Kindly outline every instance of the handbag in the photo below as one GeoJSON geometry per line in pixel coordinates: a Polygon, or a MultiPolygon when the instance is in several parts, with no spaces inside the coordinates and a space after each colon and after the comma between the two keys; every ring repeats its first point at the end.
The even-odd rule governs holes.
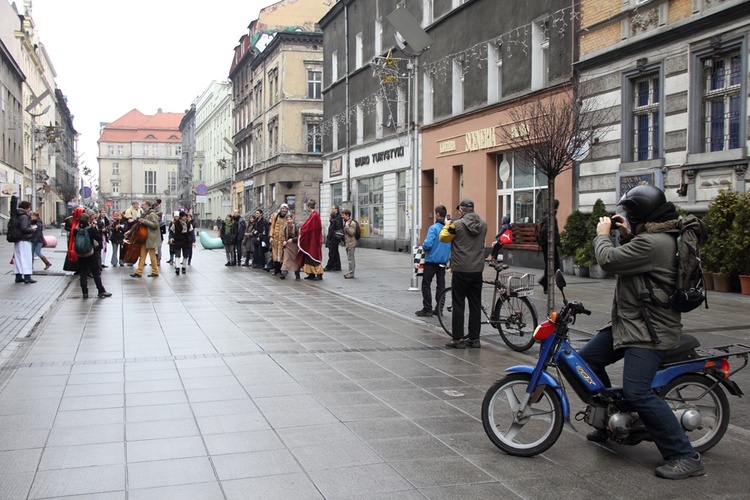
{"type": "Polygon", "coordinates": [[[337,243],[343,241],[344,239],[344,231],[342,230],[337,230],[333,233],[333,237],[334,239],[337,243]]]}

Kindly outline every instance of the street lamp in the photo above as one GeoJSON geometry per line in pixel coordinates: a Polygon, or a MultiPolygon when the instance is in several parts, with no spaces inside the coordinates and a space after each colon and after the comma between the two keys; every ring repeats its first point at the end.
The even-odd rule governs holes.
{"type": "MultiPolygon", "coordinates": [[[[418,186],[419,182],[418,121],[419,116],[418,109],[419,96],[418,75],[418,65],[419,57],[433,44],[433,39],[428,35],[405,7],[401,6],[386,17],[396,30],[396,43],[402,53],[414,58],[409,72],[410,80],[409,86],[413,89],[412,95],[409,99],[409,104],[413,110],[413,121],[411,127],[412,142],[411,146],[412,200],[411,233],[411,243],[413,255],[415,254],[419,241],[417,233],[417,212],[419,200],[418,186]]],[[[418,291],[418,277],[415,266],[411,281],[410,291],[418,291]]]]}

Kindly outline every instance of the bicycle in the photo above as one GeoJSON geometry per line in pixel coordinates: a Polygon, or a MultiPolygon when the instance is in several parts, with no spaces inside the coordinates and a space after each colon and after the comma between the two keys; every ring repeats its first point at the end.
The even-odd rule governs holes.
{"type": "MultiPolygon", "coordinates": [[[[493,285],[492,309],[488,312],[488,305],[483,298],[481,308],[485,319],[481,323],[497,330],[503,340],[511,349],[520,352],[530,349],[534,344],[533,333],[538,324],[538,319],[536,309],[528,297],[533,294],[534,276],[528,273],[518,273],[510,272],[501,274],[510,267],[506,264],[496,264],[492,266],[496,271],[495,280],[483,280],[484,284],[493,285]]],[[[436,310],[438,319],[445,332],[452,337],[452,316],[453,308],[451,287],[446,287],[436,299],[436,310]]],[[[468,325],[468,313],[469,309],[467,304],[464,313],[463,324],[468,325]]],[[[480,332],[481,337],[488,334],[491,330],[486,333],[480,332]]]]}

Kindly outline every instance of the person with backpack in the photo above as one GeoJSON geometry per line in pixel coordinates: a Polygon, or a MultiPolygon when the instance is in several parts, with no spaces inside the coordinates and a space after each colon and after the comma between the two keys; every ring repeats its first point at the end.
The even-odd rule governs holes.
{"type": "Polygon", "coordinates": [[[32,284],[37,282],[31,278],[33,262],[33,248],[32,241],[37,230],[36,225],[32,224],[29,212],[31,207],[30,202],[25,200],[21,201],[15,206],[16,197],[14,195],[11,200],[11,216],[9,223],[7,240],[14,243],[13,263],[16,283],[21,283],[32,284]]]}
{"type": "Polygon", "coordinates": [[[351,218],[351,210],[347,209],[342,209],[342,216],[344,236],[344,240],[348,263],[348,273],[344,275],[344,279],[353,279],[356,265],[355,262],[355,251],[358,243],[359,227],[359,223],[351,218]]]}
{"type": "Polygon", "coordinates": [[[102,247],[102,234],[95,225],[89,225],[90,218],[88,214],[84,213],[79,216],[79,226],[74,230],[75,249],[78,259],[78,271],[83,300],[89,298],[88,283],[89,274],[93,277],[98,293],[98,298],[106,298],[111,296],[112,294],[106,291],[102,283],[101,278],[100,257],[98,249],[102,247]]]}
{"type": "MultiPolygon", "coordinates": [[[[666,462],[654,470],[658,478],[681,479],[705,473],[700,454],[695,451],[671,408],[651,387],[655,375],[668,350],[677,346],[682,332],[681,313],[673,308],[666,308],[649,297],[644,281],[647,277],[653,284],[652,295],[665,302],[677,285],[677,238],[680,220],[674,204],[667,201],[663,191],[651,185],[640,185],[631,189],[623,195],[618,205],[624,208],[626,216],[600,217],[597,227],[597,235],[593,242],[596,259],[604,270],[617,275],[610,326],[598,332],[579,352],[581,356],[606,386],[611,386],[606,370],[607,366],[623,359],[623,388],[625,396],[639,416],[666,462]],[[620,246],[615,247],[610,237],[613,222],[619,233],[620,246]]],[[[590,441],[601,442],[608,437],[605,431],[598,430],[586,436],[590,441]]]]}

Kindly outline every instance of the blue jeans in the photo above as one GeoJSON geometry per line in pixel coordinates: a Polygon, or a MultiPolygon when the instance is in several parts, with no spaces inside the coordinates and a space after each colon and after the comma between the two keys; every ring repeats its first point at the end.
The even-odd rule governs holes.
{"type": "Polygon", "coordinates": [[[652,382],[666,351],[631,347],[614,350],[613,345],[613,337],[611,327],[607,327],[596,334],[578,353],[606,386],[612,387],[605,367],[624,358],[623,383],[623,391],[625,397],[639,416],[665,460],[691,457],[695,455],[695,451],[675,415],[668,405],[651,387],[652,382]]]}

